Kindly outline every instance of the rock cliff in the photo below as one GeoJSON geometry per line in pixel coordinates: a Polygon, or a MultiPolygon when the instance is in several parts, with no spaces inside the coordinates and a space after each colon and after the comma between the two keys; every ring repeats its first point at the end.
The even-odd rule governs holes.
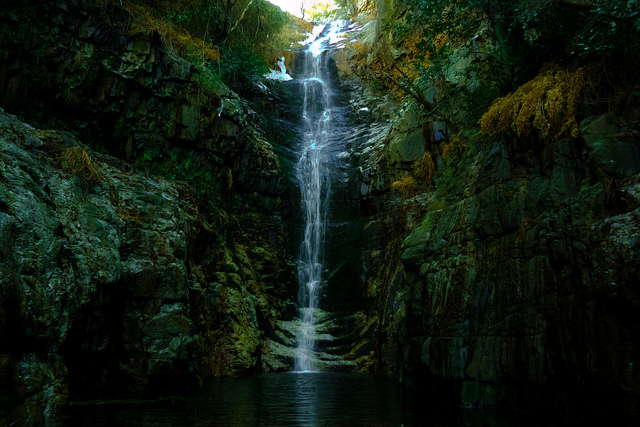
{"type": "MultiPolygon", "coordinates": [[[[352,99],[353,110],[367,136],[354,143],[356,170],[347,199],[358,205],[362,216],[351,224],[358,229],[360,253],[353,262],[362,274],[351,285],[358,296],[358,321],[352,330],[355,342],[347,358],[359,357],[360,369],[394,376],[404,383],[471,407],[504,407],[557,413],[571,417],[620,415],[627,420],[640,417],[638,354],[639,255],[640,172],[637,105],[621,112],[588,116],[581,122],[579,137],[551,140],[540,132],[527,136],[486,136],[469,126],[465,132],[451,132],[451,123],[437,122],[424,107],[424,100],[435,104],[446,87],[416,82],[401,104],[385,103],[386,98],[373,90],[352,99]]],[[[396,2],[376,2],[376,8],[360,14],[361,33],[340,54],[338,67],[345,82],[371,81],[394,53],[388,33],[380,30],[396,2]]],[[[461,92],[475,86],[462,64],[444,73],[447,82],[461,92]]]]}
{"type": "MultiPolygon", "coordinates": [[[[4,41],[1,61],[3,102],[28,120],[0,112],[0,308],[0,419],[12,416],[35,426],[49,419],[72,398],[126,395],[152,390],[191,387],[210,376],[235,375],[290,369],[297,288],[292,254],[289,149],[292,139],[283,126],[269,135],[259,125],[270,126],[243,100],[218,81],[203,82],[207,73],[176,55],[151,32],[132,31],[127,12],[111,2],[98,9],[64,1],[50,4],[23,3],[7,10],[5,30],[27,38],[4,41]],[[18,32],[32,18],[33,32],[18,32]],[[119,153],[120,159],[99,152],[119,153]]],[[[287,122],[276,113],[269,87],[258,93],[264,109],[273,109],[272,122],[287,122]]]]}

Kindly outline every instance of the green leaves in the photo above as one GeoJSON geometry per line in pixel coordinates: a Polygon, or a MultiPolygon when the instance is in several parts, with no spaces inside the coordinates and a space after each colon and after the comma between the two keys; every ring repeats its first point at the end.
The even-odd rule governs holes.
{"type": "Polygon", "coordinates": [[[149,151],[144,151],[140,156],[136,162],[136,167],[140,168],[150,173],[158,175],[170,180],[177,180],[184,181],[193,188],[200,194],[212,199],[219,197],[221,188],[220,185],[221,180],[211,164],[205,160],[203,156],[191,153],[187,153],[179,149],[174,149],[166,159],[162,155],[154,156],[149,151]]]}
{"type": "Polygon", "coordinates": [[[593,6],[590,11],[581,13],[584,21],[584,27],[577,32],[572,44],[572,54],[582,57],[590,57],[596,55],[614,55],[617,51],[626,52],[637,49],[640,42],[640,6],[636,0],[593,0],[593,6]]]}
{"type": "Polygon", "coordinates": [[[289,16],[276,6],[264,0],[137,0],[136,3],[145,4],[165,21],[188,32],[192,37],[200,39],[218,49],[221,55],[220,63],[210,63],[209,68],[226,84],[235,88],[244,85],[256,76],[268,72],[265,56],[272,51],[290,46],[273,46],[281,39],[277,37],[285,25],[291,25],[289,16]]]}
{"type": "Polygon", "coordinates": [[[231,47],[222,50],[222,58],[219,64],[215,64],[211,65],[212,69],[217,69],[223,81],[235,90],[244,87],[250,87],[255,77],[268,72],[269,68],[265,60],[252,49],[251,45],[242,44],[231,47]]]}

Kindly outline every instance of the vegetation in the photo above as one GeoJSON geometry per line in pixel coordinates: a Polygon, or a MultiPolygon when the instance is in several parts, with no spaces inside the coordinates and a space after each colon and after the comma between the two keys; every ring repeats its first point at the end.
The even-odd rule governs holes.
{"type": "Polygon", "coordinates": [[[317,1],[304,9],[304,16],[314,21],[318,21],[320,22],[332,20],[336,15],[338,8],[337,4],[333,1],[317,1]]]}
{"type": "Polygon", "coordinates": [[[141,31],[154,32],[158,33],[164,44],[172,48],[184,57],[194,63],[206,64],[206,63],[220,60],[220,52],[218,48],[201,37],[195,37],[185,29],[175,25],[153,14],[143,6],[139,6],[132,3],[126,3],[127,9],[136,19],[141,26],[131,32],[141,31]]]}
{"type": "MultiPolygon", "coordinates": [[[[407,94],[426,107],[428,114],[438,117],[452,117],[464,106],[467,116],[460,118],[471,126],[486,110],[495,98],[514,90],[540,72],[546,62],[554,61],[559,64],[580,63],[599,63],[603,85],[592,100],[637,84],[640,79],[640,8],[636,2],[623,0],[519,0],[515,1],[471,0],[405,0],[402,7],[389,11],[384,21],[399,55],[382,57],[371,67],[388,89],[396,91],[396,100],[407,94]],[[430,86],[438,87],[439,95],[432,103],[424,98],[424,89],[430,86]]],[[[546,99],[559,105],[560,99],[552,101],[548,97],[570,95],[563,92],[568,86],[551,88],[552,83],[548,77],[545,84],[546,99]]],[[[563,106],[574,109],[563,116],[569,119],[578,112],[573,99],[563,106]]],[[[525,132],[526,107],[521,113],[520,132],[525,132]]],[[[532,84],[541,92],[542,79],[532,84]]],[[[359,56],[364,61],[369,56],[365,53],[359,56]]],[[[568,125],[572,131],[575,135],[575,124],[568,125]]],[[[560,129],[548,128],[557,135],[560,129]]],[[[530,89],[527,85],[519,94],[530,89]]],[[[549,121],[545,127],[554,127],[549,121]]]]}
{"type": "Polygon", "coordinates": [[[155,0],[131,0],[150,10],[160,18],[183,29],[193,36],[215,45],[231,45],[248,42],[255,46],[263,46],[288,23],[288,16],[277,7],[264,0],[155,0]]]}
{"type": "MultiPolygon", "coordinates": [[[[90,141],[94,150],[125,158],[144,171],[189,183],[198,193],[217,199],[233,184],[231,171],[210,155],[193,153],[193,146],[176,148],[168,133],[172,126],[182,126],[174,111],[143,108],[127,115],[116,108],[106,112],[102,109],[116,91],[121,95],[125,93],[116,76],[101,74],[104,67],[121,67],[120,46],[112,45],[113,49],[93,51],[91,45],[80,46],[70,62],[61,50],[59,30],[65,26],[51,25],[51,16],[62,12],[55,3],[24,0],[13,5],[3,19],[0,29],[0,42],[8,57],[20,60],[0,62],[0,92],[4,102],[14,102],[13,110],[38,127],[66,129],[84,141],[90,141]]],[[[197,103],[189,123],[210,125],[209,116],[217,118],[221,110],[220,95],[227,92],[226,85],[237,91],[252,87],[256,77],[268,71],[268,64],[295,41],[304,39],[311,25],[286,13],[264,0],[82,0],[69,5],[68,15],[75,19],[79,15],[105,23],[100,33],[118,43],[126,39],[135,53],[139,42],[144,47],[144,39],[160,40],[168,51],[194,64],[193,81],[198,85],[199,93],[180,93],[190,102],[197,103]]],[[[100,179],[87,152],[76,148],[56,154],[61,169],[90,181],[100,179]]]]}
{"type": "Polygon", "coordinates": [[[78,175],[88,183],[94,183],[102,180],[102,176],[96,167],[91,157],[85,148],[77,146],[69,147],[63,150],[60,155],[58,161],[62,169],[72,175],[78,175]]]}
{"type": "Polygon", "coordinates": [[[407,176],[395,181],[391,184],[391,189],[400,193],[402,197],[406,198],[410,198],[414,196],[416,191],[416,184],[415,179],[411,176],[407,176]]]}
{"type": "Polygon", "coordinates": [[[433,180],[437,173],[437,167],[433,160],[431,153],[425,151],[424,155],[413,163],[412,174],[395,181],[391,184],[391,189],[400,193],[403,198],[411,198],[417,193],[425,192],[433,189],[433,180]]]}
{"type": "Polygon", "coordinates": [[[50,30],[43,19],[49,15],[51,6],[47,4],[37,6],[25,4],[14,18],[0,27],[0,44],[5,49],[19,48],[34,58],[34,65],[29,67],[21,65],[19,71],[5,65],[0,67],[0,91],[4,96],[4,101],[9,103],[26,100],[29,86],[49,83],[50,76],[44,62],[47,52],[47,45],[50,40],[50,30]]]}
{"type": "MultiPolygon", "coordinates": [[[[533,129],[539,131],[547,142],[569,137],[579,137],[579,123],[587,115],[597,114],[617,108],[623,111],[632,98],[640,95],[637,89],[640,77],[640,10],[636,3],[619,0],[517,0],[513,2],[486,0],[406,0],[385,3],[385,7],[371,12],[383,26],[383,31],[368,39],[352,40],[348,44],[353,53],[351,67],[380,96],[390,93],[389,99],[398,103],[410,98],[415,106],[405,105],[418,115],[417,124],[425,123],[425,117],[447,123],[447,138],[429,146],[434,154],[428,153],[411,165],[396,165],[404,176],[391,183],[391,189],[405,198],[433,190],[436,176],[445,176],[452,157],[459,157],[470,145],[462,141],[472,134],[478,134],[478,123],[482,134],[512,133],[517,136],[528,136],[533,129]]],[[[363,1],[359,3],[361,9],[368,7],[363,1]]]]}
{"type": "Polygon", "coordinates": [[[338,6],[341,11],[343,16],[348,17],[352,17],[356,16],[359,11],[367,9],[372,9],[374,6],[374,0],[335,0],[335,4],[338,6]]]}
{"type": "MultiPolygon", "coordinates": [[[[623,53],[637,56],[638,36],[640,29],[639,19],[640,8],[636,2],[623,0],[529,0],[504,1],[482,0],[462,0],[455,2],[444,0],[405,0],[410,9],[411,22],[419,23],[425,41],[422,46],[428,54],[438,53],[444,46],[438,46],[437,39],[443,35],[455,43],[469,40],[481,33],[483,25],[488,25],[495,39],[505,50],[499,52],[500,58],[508,64],[517,66],[516,60],[524,53],[529,59],[540,60],[539,56],[531,58],[531,53],[549,57],[559,53],[568,53],[572,55],[592,55],[597,54],[614,55],[623,53]]],[[[400,25],[393,29],[401,32],[406,30],[400,25]]]]}
{"type": "Polygon", "coordinates": [[[194,1],[180,0],[175,1],[155,0],[132,0],[126,2],[125,6],[140,25],[140,29],[159,33],[163,41],[193,63],[205,65],[223,81],[231,87],[244,86],[258,75],[268,71],[268,64],[273,61],[278,51],[289,47],[296,41],[302,40],[309,29],[304,23],[265,0],[198,0],[194,1]]]}
{"type": "Polygon", "coordinates": [[[496,100],[487,113],[485,113],[480,121],[483,133],[505,132],[512,130],[519,136],[528,134],[532,128],[541,130],[545,136],[550,136],[553,140],[564,136],[579,137],[579,130],[576,115],[582,92],[585,84],[584,69],[580,68],[573,72],[569,72],[555,64],[549,64],[542,69],[537,77],[522,86],[516,91],[496,100]]]}
{"type": "Polygon", "coordinates": [[[184,181],[192,187],[198,193],[210,200],[214,200],[219,198],[224,187],[231,190],[232,182],[231,170],[227,168],[223,168],[222,172],[217,172],[217,168],[208,162],[206,156],[202,154],[187,153],[178,149],[174,149],[166,158],[160,157],[154,158],[147,152],[143,153],[136,162],[136,166],[153,174],[159,175],[167,179],[184,181]]]}
{"type": "Polygon", "coordinates": [[[437,174],[437,169],[432,157],[431,153],[427,152],[422,156],[422,158],[414,162],[413,169],[413,173],[416,178],[422,183],[422,187],[426,189],[431,187],[433,177],[437,174]]]}

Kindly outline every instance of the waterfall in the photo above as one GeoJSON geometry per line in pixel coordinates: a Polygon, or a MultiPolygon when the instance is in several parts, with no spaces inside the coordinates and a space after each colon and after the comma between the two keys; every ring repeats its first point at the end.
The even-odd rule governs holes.
{"type": "Polygon", "coordinates": [[[334,124],[332,118],[332,98],[329,73],[327,65],[329,57],[326,47],[334,41],[341,23],[333,23],[312,42],[305,53],[303,84],[304,95],[302,116],[304,135],[300,159],[296,168],[296,174],[301,193],[301,206],[304,223],[304,233],[300,251],[298,267],[299,293],[298,297],[301,310],[301,325],[298,333],[295,371],[318,371],[316,354],[316,324],[321,284],[323,279],[323,253],[330,195],[329,156],[329,146],[334,133],[334,124]]]}

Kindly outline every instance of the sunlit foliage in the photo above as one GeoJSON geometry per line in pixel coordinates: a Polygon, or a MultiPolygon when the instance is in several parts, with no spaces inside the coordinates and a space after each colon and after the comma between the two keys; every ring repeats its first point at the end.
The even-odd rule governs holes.
{"type": "Polygon", "coordinates": [[[398,192],[405,198],[409,198],[414,196],[416,191],[416,182],[413,176],[407,176],[395,181],[391,185],[391,189],[398,192]]]}
{"type": "Polygon", "coordinates": [[[485,113],[480,121],[483,133],[490,134],[498,132],[514,131],[518,136],[526,135],[534,128],[555,139],[565,136],[578,137],[579,131],[576,115],[577,109],[585,82],[583,68],[570,72],[554,64],[549,64],[543,68],[537,77],[523,85],[516,91],[496,100],[487,113],[485,113]]]}
{"type": "Polygon", "coordinates": [[[312,3],[309,8],[305,10],[305,16],[309,15],[309,18],[315,21],[325,21],[329,20],[337,9],[337,5],[332,1],[317,1],[319,2],[312,3]]]}
{"type": "Polygon", "coordinates": [[[158,32],[166,43],[174,48],[192,62],[202,64],[209,63],[211,70],[218,73],[224,81],[233,86],[237,82],[244,85],[257,75],[268,71],[268,64],[276,55],[277,51],[288,48],[296,41],[303,40],[309,29],[304,22],[284,12],[276,6],[264,0],[128,0],[124,4],[134,18],[147,30],[158,32]]]}
{"type": "Polygon", "coordinates": [[[342,11],[345,17],[355,16],[359,11],[372,8],[374,7],[374,0],[335,0],[335,2],[342,11]]]}

